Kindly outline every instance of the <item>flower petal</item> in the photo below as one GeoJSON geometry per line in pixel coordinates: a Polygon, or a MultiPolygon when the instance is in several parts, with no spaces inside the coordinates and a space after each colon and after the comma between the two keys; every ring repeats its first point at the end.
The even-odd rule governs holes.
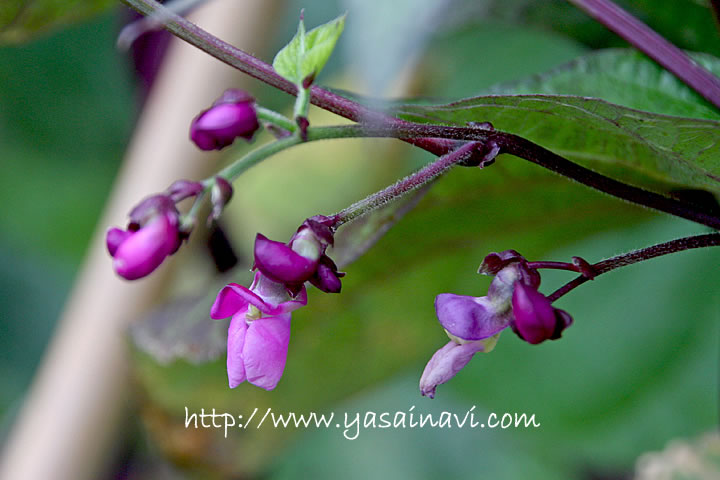
{"type": "Polygon", "coordinates": [[[327,255],[323,255],[319,260],[316,273],[310,278],[310,282],[316,287],[322,291],[328,293],[340,293],[342,285],[335,263],[327,255]]]}
{"type": "Polygon", "coordinates": [[[436,296],[435,307],[438,319],[442,326],[451,334],[463,340],[473,341],[490,337],[509,326],[511,317],[504,312],[497,312],[486,297],[472,297],[446,293],[436,296]]]}
{"type": "Polygon", "coordinates": [[[263,274],[273,281],[281,283],[293,283],[297,284],[302,283],[310,278],[313,274],[317,266],[317,260],[312,260],[301,255],[296,252],[289,246],[281,242],[270,240],[261,234],[257,234],[255,242],[254,251],[255,265],[263,274]]]}
{"type": "Polygon", "coordinates": [[[252,384],[267,390],[271,390],[275,388],[283,373],[286,361],[290,334],[290,314],[284,314],[274,317],[264,317],[254,321],[250,325],[245,340],[243,351],[244,366],[248,381],[252,384]]]}
{"type": "Polygon", "coordinates": [[[178,232],[169,215],[158,215],[139,230],[133,233],[117,246],[114,257],[113,267],[119,275],[129,280],[133,280],[146,276],[156,269],[172,251],[177,244],[178,232]]]}
{"type": "Polygon", "coordinates": [[[297,293],[294,298],[290,297],[287,289],[284,284],[275,282],[267,278],[260,272],[256,272],[254,279],[250,289],[262,299],[266,305],[261,311],[267,316],[276,316],[283,313],[288,313],[301,307],[307,305],[307,293],[304,284],[300,286],[297,293]]]}
{"type": "Polygon", "coordinates": [[[120,229],[115,227],[109,229],[106,233],[106,244],[108,251],[113,258],[115,254],[120,245],[128,238],[134,234],[134,232],[120,229]]]}
{"type": "Polygon", "coordinates": [[[434,398],[437,385],[445,383],[452,378],[468,363],[475,353],[483,350],[484,346],[482,342],[472,342],[461,344],[450,341],[436,352],[432,357],[426,366],[421,377],[419,387],[420,385],[421,394],[430,398],[434,398]]]}
{"type": "Polygon", "coordinates": [[[524,340],[532,344],[537,344],[554,337],[558,321],[556,317],[555,310],[552,306],[550,300],[531,286],[527,286],[521,282],[517,282],[512,297],[513,314],[515,319],[514,324],[517,333],[524,340]]]}
{"type": "Polygon", "coordinates": [[[221,319],[233,316],[239,311],[245,314],[249,304],[256,306],[262,313],[268,308],[267,304],[256,294],[246,287],[233,283],[231,283],[222,288],[218,294],[210,312],[210,317],[214,319],[221,319]]]}
{"type": "Polygon", "coordinates": [[[243,348],[245,344],[246,335],[248,328],[244,313],[240,313],[232,317],[228,331],[227,350],[227,368],[229,384],[230,388],[234,388],[246,380],[246,372],[243,355],[243,348]]]}

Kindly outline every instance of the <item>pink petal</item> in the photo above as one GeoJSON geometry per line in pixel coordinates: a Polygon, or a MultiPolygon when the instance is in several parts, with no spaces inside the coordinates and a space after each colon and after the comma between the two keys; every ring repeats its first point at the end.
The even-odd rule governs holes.
{"type": "Polygon", "coordinates": [[[109,229],[106,233],[106,245],[109,252],[111,256],[114,256],[117,250],[122,243],[128,238],[133,235],[134,232],[128,231],[113,227],[109,229]]]}
{"type": "Polygon", "coordinates": [[[283,373],[286,361],[290,335],[290,314],[284,314],[274,317],[266,317],[253,321],[249,326],[243,350],[245,372],[250,383],[267,390],[271,390],[275,388],[283,373]]]}
{"type": "Polygon", "coordinates": [[[246,371],[243,356],[243,349],[248,328],[244,313],[240,313],[232,318],[228,331],[227,352],[227,367],[229,384],[230,388],[234,388],[246,380],[246,371]]]}
{"type": "Polygon", "coordinates": [[[146,276],[156,269],[171,252],[177,241],[177,229],[167,215],[160,215],[126,238],[115,250],[113,266],[116,272],[121,276],[129,280],[133,280],[146,276]]]}
{"type": "Polygon", "coordinates": [[[265,311],[268,307],[260,297],[246,287],[233,283],[231,283],[222,288],[218,294],[210,312],[210,317],[214,319],[222,319],[233,316],[240,311],[244,314],[247,310],[248,304],[252,304],[257,307],[260,311],[265,311]]]}

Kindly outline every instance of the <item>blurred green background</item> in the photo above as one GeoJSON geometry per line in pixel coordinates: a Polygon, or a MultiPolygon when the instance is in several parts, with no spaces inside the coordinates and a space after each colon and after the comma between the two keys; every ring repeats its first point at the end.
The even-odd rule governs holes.
{"type": "MultiPolygon", "coordinates": [[[[720,253],[717,249],[687,252],[607,274],[557,302],[577,321],[561,340],[531,347],[505,332],[493,354],[478,356],[431,401],[419,396],[417,382],[427,359],[448,340],[434,318],[432,301],[439,292],[483,295],[489,282],[473,273],[487,252],[514,248],[532,259],[564,261],[577,254],[592,262],[628,250],[702,231],[699,227],[624,204],[507,157],[487,170],[462,169],[445,176],[418,206],[361,259],[348,266],[342,295],[330,296],[312,290],[308,306],[295,313],[286,374],[276,390],[268,393],[246,384],[232,391],[226,387],[224,352],[211,361],[179,358],[167,363],[157,361],[158,351],[141,344],[134,348],[139,421],[126,440],[126,456],[117,462],[128,478],[295,477],[300,470],[307,478],[631,478],[636,460],[644,452],[663,449],[671,439],[696,437],[717,425],[720,253]],[[413,429],[361,430],[357,440],[346,440],[339,429],[233,431],[226,440],[220,431],[184,430],[184,406],[248,415],[255,408],[298,413],[414,411],[419,413],[447,411],[462,415],[472,406],[478,419],[491,412],[536,414],[540,429],[413,429]]],[[[0,200],[4,205],[0,227],[0,412],[5,436],[55,325],[141,106],[142,90],[128,56],[114,50],[116,35],[128,15],[121,6],[78,24],[57,27],[22,44],[0,47],[0,200]]],[[[596,49],[625,45],[564,1],[400,1],[396,2],[288,0],[268,37],[265,61],[291,36],[300,7],[306,7],[306,24],[312,27],[348,10],[347,28],[319,83],[385,96],[402,75],[409,75],[409,93],[440,101],[473,96],[494,86],[539,74],[596,49]]],[[[247,253],[256,230],[279,240],[289,235],[304,216],[331,212],[429,160],[429,156],[391,142],[354,142],[309,146],[271,160],[239,179],[227,229],[239,253],[247,253]],[[287,196],[304,199],[287,206],[287,196]],[[287,193],[279,200],[272,187],[287,193]]],[[[683,48],[720,55],[718,32],[703,1],[628,2],[639,16],[683,48]]],[[[224,324],[207,320],[207,286],[196,290],[203,299],[195,308],[176,307],[178,332],[157,335],[160,352],[185,340],[192,326],[207,324],[207,343],[221,343],[224,324]]],[[[258,101],[275,108],[288,109],[289,99],[257,84],[258,101]]],[[[563,273],[542,275],[545,294],[570,279],[563,273]]],[[[142,322],[132,337],[137,340],[159,320],[157,314],[142,322]]],[[[230,279],[247,283],[247,274],[235,272],[230,279]]]]}

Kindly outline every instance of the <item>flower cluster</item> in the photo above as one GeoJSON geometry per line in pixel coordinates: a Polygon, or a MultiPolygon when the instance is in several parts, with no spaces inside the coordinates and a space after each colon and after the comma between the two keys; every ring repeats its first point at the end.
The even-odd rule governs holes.
{"type": "Polygon", "coordinates": [[[438,385],[446,382],[455,376],[477,352],[488,352],[493,349],[500,333],[509,327],[522,339],[532,344],[540,343],[546,340],[560,338],[562,331],[573,322],[569,314],[552,306],[550,300],[538,291],[540,276],[537,270],[530,267],[523,256],[512,250],[489,254],[480,266],[479,273],[495,276],[485,297],[473,297],[447,293],[438,295],[435,301],[435,308],[438,319],[450,338],[450,342],[435,353],[426,366],[420,381],[421,394],[433,398],[438,385]]]}
{"type": "Polygon", "coordinates": [[[270,240],[261,234],[257,235],[254,249],[256,274],[250,289],[236,284],[229,284],[220,291],[211,311],[211,318],[218,319],[232,317],[228,332],[227,355],[227,367],[230,388],[234,388],[246,380],[252,384],[268,390],[275,388],[283,373],[289,344],[291,312],[307,303],[305,282],[309,282],[324,292],[336,293],[340,291],[342,272],[338,272],[335,263],[325,254],[326,250],[333,242],[332,219],[322,216],[316,216],[306,220],[287,244],[270,240]]]}
{"type": "Polygon", "coordinates": [[[175,203],[188,197],[198,195],[203,189],[202,183],[180,180],[172,184],[166,192],[147,197],[129,213],[130,222],[125,230],[114,227],[109,229],[106,234],[106,243],[108,251],[113,258],[113,267],[117,274],[128,280],[135,280],[149,275],[170,255],[176,252],[182,242],[189,234],[189,228],[182,225],[175,203]]]}

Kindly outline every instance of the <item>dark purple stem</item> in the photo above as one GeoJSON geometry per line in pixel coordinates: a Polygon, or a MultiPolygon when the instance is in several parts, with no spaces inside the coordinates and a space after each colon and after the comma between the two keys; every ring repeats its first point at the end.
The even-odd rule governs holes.
{"type": "Polygon", "coordinates": [[[549,269],[564,270],[576,272],[580,272],[580,268],[571,263],[562,262],[538,261],[536,262],[528,262],[528,267],[535,269],[549,269]]]}
{"type": "Polygon", "coordinates": [[[696,63],[687,55],[649,27],[609,0],[567,0],[584,11],[644,53],[681,80],[718,108],[720,108],[720,80],[711,73],[696,63]]]}
{"type": "Polygon", "coordinates": [[[524,159],[588,186],[621,199],[690,220],[720,231],[720,219],[711,212],[690,204],[617,181],[574,163],[528,140],[513,134],[479,128],[405,123],[391,127],[369,126],[361,126],[366,136],[386,136],[402,138],[429,137],[474,141],[498,145],[500,153],[507,153],[524,159]]]}
{"type": "Polygon", "coordinates": [[[598,190],[633,203],[639,204],[708,226],[716,230],[720,229],[720,218],[707,211],[674,199],[620,182],[578,165],[546,149],[523,138],[512,134],[499,133],[492,136],[500,147],[502,153],[508,153],[532,162],[598,190]]]}
{"type": "MultiPolygon", "coordinates": [[[[720,234],[716,233],[686,237],[667,242],[613,257],[594,264],[591,266],[596,276],[608,272],[617,268],[629,265],[657,257],[690,249],[716,246],[720,246],[720,234]]],[[[588,281],[590,279],[584,276],[579,276],[558,289],[547,297],[553,302],[580,285],[588,281]]]]}

